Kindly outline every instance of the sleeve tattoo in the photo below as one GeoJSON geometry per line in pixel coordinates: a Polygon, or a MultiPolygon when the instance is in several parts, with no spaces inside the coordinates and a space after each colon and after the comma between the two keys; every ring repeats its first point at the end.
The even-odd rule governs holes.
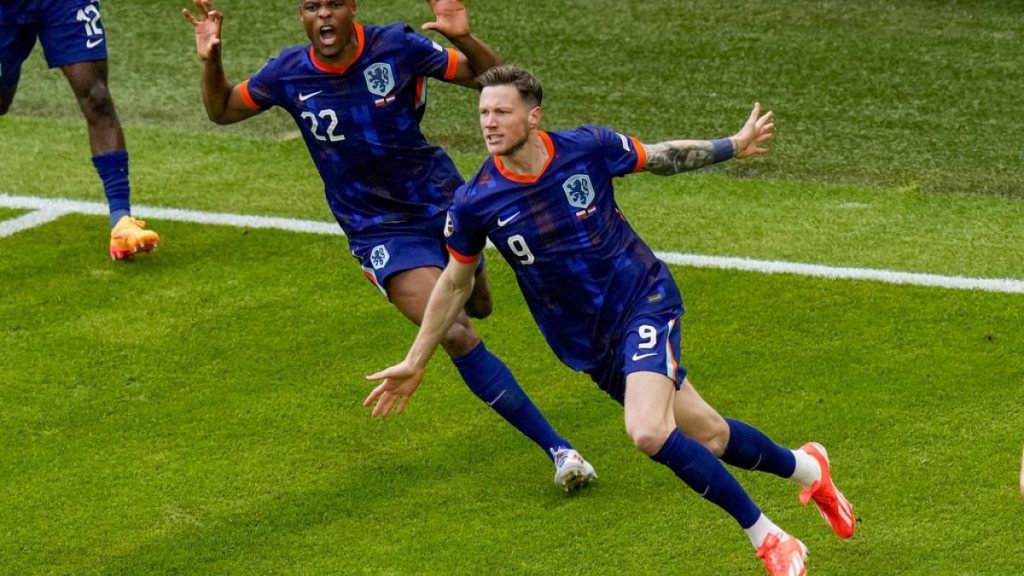
{"type": "Polygon", "coordinates": [[[647,161],[643,170],[658,175],[670,175],[702,168],[714,163],[714,146],[711,141],[703,140],[679,140],[646,145],[647,161]]]}

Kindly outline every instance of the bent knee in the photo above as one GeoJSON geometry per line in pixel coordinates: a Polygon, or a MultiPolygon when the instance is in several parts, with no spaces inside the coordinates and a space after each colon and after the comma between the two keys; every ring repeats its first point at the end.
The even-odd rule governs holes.
{"type": "Polygon", "coordinates": [[[666,442],[671,431],[652,427],[640,427],[629,431],[628,432],[636,448],[648,456],[652,456],[658,453],[666,442]]]}
{"type": "Polygon", "coordinates": [[[463,318],[454,323],[449,329],[442,340],[441,345],[451,357],[460,357],[471,352],[480,341],[479,337],[467,319],[463,318]]]}
{"type": "Polygon", "coordinates": [[[485,299],[471,299],[465,303],[465,311],[468,316],[475,319],[483,319],[489,316],[493,311],[493,304],[489,297],[485,299]]]}
{"type": "Polygon", "coordinates": [[[109,91],[106,85],[100,81],[90,86],[89,90],[78,95],[80,106],[87,119],[91,122],[98,121],[114,117],[114,105],[109,91]]]}
{"type": "Polygon", "coordinates": [[[711,452],[717,457],[722,456],[725,452],[729,442],[730,432],[727,422],[720,417],[709,423],[700,430],[695,432],[692,437],[711,452]]]}

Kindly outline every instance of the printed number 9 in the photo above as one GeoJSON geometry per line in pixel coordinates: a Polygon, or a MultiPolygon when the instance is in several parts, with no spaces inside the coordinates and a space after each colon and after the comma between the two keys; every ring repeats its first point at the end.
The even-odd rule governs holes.
{"type": "Polygon", "coordinates": [[[508,237],[508,245],[511,251],[517,256],[521,258],[520,264],[529,265],[535,262],[535,258],[529,249],[523,236],[518,234],[508,237]]]}
{"type": "Polygon", "coordinates": [[[642,349],[651,349],[655,347],[657,339],[657,332],[656,328],[650,325],[641,325],[638,330],[639,336],[647,341],[639,343],[638,347],[642,349]]]}

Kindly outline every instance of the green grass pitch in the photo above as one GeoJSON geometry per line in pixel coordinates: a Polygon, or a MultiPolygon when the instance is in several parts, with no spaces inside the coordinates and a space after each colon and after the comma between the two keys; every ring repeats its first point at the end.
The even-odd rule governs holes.
{"type": "MultiPolygon", "coordinates": [[[[404,417],[375,422],[360,405],[370,388],[362,377],[401,358],[415,332],[363,278],[340,237],[151,220],[165,243],[130,265],[107,260],[104,216],[69,215],[0,240],[0,574],[762,574],[747,541],[731,520],[633,449],[623,430],[621,409],[587,380],[556,362],[533,323],[507,266],[490,257],[496,313],[477,327],[550,419],[598,467],[599,483],[572,498],[553,487],[548,459],[474,398],[440,354],[404,417]]],[[[734,131],[757,98],[779,114],[779,136],[767,158],[668,179],[641,174],[616,183],[622,210],[656,250],[990,278],[1024,279],[1024,150],[1010,127],[1019,122],[1024,16],[1015,2],[752,1],[745,2],[469,1],[475,31],[508,57],[537,71],[547,88],[546,128],[601,122],[650,142],[675,137],[713,137],[734,131]]],[[[724,414],[751,422],[787,446],[817,439],[830,449],[838,482],[858,510],[858,535],[839,542],[787,481],[737,470],[736,475],[766,513],[809,545],[809,574],[1021,574],[1024,570],[1018,478],[1024,431],[1024,295],[674,267],[684,298],[683,361],[701,393],[724,414]]],[[[111,50],[111,87],[128,134],[135,204],[330,221],[319,180],[289,119],[275,112],[234,128],[212,127],[201,108],[191,33],[175,4],[127,0],[102,4],[111,50]]],[[[103,193],[90,163],[84,125],[60,73],[46,70],[37,46],[9,116],[0,119],[0,194],[100,201],[103,193]]],[[[230,78],[240,81],[283,46],[303,41],[292,2],[219,2],[227,14],[226,63],[230,78]]],[[[426,127],[429,137],[451,149],[463,174],[482,160],[472,92],[434,84],[426,127]]],[[[366,0],[358,5],[363,22],[425,21],[424,3],[366,0]]],[[[0,226],[27,210],[0,208],[0,226]]]]}

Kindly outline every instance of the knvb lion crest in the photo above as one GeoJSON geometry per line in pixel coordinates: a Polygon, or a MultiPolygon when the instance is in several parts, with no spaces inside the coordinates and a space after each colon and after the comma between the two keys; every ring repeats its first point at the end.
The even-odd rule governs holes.
{"type": "Polygon", "coordinates": [[[589,176],[585,174],[577,174],[566,180],[563,184],[563,189],[570,205],[577,208],[584,209],[588,208],[595,198],[595,193],[589,176]]]}
{"type": "Polygon", "coordinates": [[[364,70],[364,76],[369,92],[380,97],[385,97],[395,88],[395,78],[391,66],[386,63],[375,63],[364,70]]]}
{"type": "Polygon", "coordinates": [[[375,270],[380,270],[387,264],[390,258],[390,254],[384,245],[379,245],[374,247],[370,256],[371,264],[375,270]]]}

